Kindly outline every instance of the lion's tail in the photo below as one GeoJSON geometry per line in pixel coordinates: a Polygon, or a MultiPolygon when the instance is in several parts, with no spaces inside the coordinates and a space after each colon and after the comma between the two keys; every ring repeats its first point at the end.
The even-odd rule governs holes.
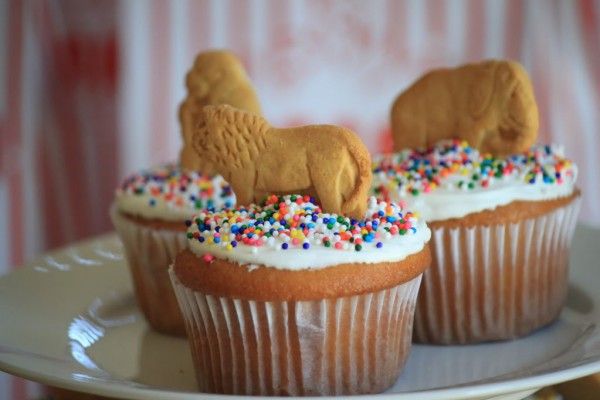
{"type": "Polygon", "coordinates": [[[357,175],[354,188],[349,198],[343,204],[342,209],[345,215],[358,219],[364,218],[367,206],[367,202],[368,192],[370,188],[372,177],[372,165],[370,155],[362,141],[354,134],[354,137],[348,146],[349,152],[356,164],[357,170],[357,175]]]}

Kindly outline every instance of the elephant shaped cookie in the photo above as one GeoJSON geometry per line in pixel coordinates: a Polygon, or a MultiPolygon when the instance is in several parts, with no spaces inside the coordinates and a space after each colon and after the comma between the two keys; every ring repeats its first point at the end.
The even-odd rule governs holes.
{"type": "Polygon", "coordinates": [[[439,69],[428,72],[397,97],[393,104],[391,112],[391,121],[395,152],[405,148],[428,147],[443,139],[460,138],[482,151],[501,156],[525,151],[536,141],[539,124],[538,110],[533,91],[532,84],[524,68],[516,62],[501,60],[490,60],[479,63],[465,65],[450,69],[439,69]]]}
{"type": "Polygon", "coordinates": [[[371,159],[368,151],[357,135],[347,128],[330,125],[313,125],[283,129],[273,128],[262,116],[225,105],[205,107],[192,139],[185,150],[194,154],[194,159],[184,159],[183,167],[199,164],[208,163],[231,184],[239,205],[262,201],[267,195],[295,194],[310,195],[317,199],[325,212],[345,215],[355,218],[365,218],[368,193],[371,181],[371,159]]]}
{"type": "MultiPolygon", "coordinates": [[[[184,144],[179,159],[190,168],[195,170],[199,170],[198,166],[190,162],[194,157],[185,145],[191,138],[199,117],[204,106],[211,105],[227,104],[237,108],[260,114],[260,104],[258,98],[241,62],[233,53],[223,50],[213,50],[200,53],[196,58],[193,66],[186,77],[187,96],[180,106],[179,115],[184,144]]],[[[209,170],[202,171],[210,174],[209,170]]]]}

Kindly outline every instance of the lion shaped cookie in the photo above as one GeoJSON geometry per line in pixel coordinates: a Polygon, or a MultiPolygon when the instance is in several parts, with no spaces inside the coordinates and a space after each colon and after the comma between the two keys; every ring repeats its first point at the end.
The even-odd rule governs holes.
{"type": "Polygon", "coordinates": [[[525,151],[536,141],[539,124],[538,110],[533,91],[532,84],[524,68],[516,62],[501,60],[490,60],[479,63],[465,65],[451,69],[441,69],[430,71],[397,97],[393,104],[391,112],[391,121],[395,152],[405,148],[428,147],[443,139],[460,138],[482,151],[501,156],[525,151]]]}
{"type": "Polygon", "coordinates": [[[364,218],[371,179],[371,161],[369,152],[357,135],[347,128],[330,125],[313,125],[283,129],[273,128],[262,116],[225,105],[204,107],[201,118],[187,150],[194,155],[194,159],[183,160],[190,163],[186,168],[192,165],[208,163],[231,184],[239,205],[262,201],[269,194],[306,194],[317,198],[325,212],[341,214],[356,218],[364,218]]]}
{"type": "Polygon", "coordinates": [[[189,148],[184,145],[190,140],[201,113],[202,108],[207,105],[227,104],[238,108],[260,114],[260,104],[258,98],[241,62],[233,53],[223,50],[214,50],[200,53],[196,58],[192,68],[186,75],[187,96],[180,106],[179,115],[184,144],[180,156],[180,160],[194,170],[200,170],[189,160],[194,158],[193,154],[188,152],[189,148]]]}

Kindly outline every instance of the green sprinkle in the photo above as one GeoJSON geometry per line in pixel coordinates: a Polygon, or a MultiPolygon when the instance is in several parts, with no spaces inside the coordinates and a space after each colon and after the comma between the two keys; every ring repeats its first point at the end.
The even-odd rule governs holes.
{"type": "Polygon", "coordinates": [[[187,233],[187,238],[189,239],[193,238],[193,234],[190,232],[187,233]]]}
{"type": "Polygon", "coordinates": [[[356,244],[355,246],[355,250],[357,251],[361,251],[362,250],[362,246],[360,244],[356,244]]]}
{"type": "Polygon", "coordinates": [[[407,230],[405,229],[400,229],[399,232],[400,235],[405,235],[407,232],[407,230]]]}
{"type": "Polygon", "coordinates": [[[474,189],[475,185],[473,182],[469,182],[467,186],[468,186],[469,189],[474,189]]]}

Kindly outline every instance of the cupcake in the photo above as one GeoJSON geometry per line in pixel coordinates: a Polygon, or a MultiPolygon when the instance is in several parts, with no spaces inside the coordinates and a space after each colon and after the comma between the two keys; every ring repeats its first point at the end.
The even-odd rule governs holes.
{"type": "Polygon", "coordinates": [[[422,272],[431,263],[428,245],[430,232],[423,220],[396,204],[370,198],[364,218],[357,219],[326,212],[309,196],[291,195],[279,196],[271,195],[261,204],[216,212],[202,211],[188,222],[189,248],[178,254],[169,273],[185,320],[200,392],[266,395],[341,395],[382,392],[393,384],[399,375],[410,350],[414,309],[422,272]]]}
{"type": "Polygon", "coordinates": [[[219,176],[209,176],[196,172],[185,172],[176,165],[170,164],[149,169],[127,177],[116,191],[115,200],[111,209],[111,219],[123,243],[125,254],[131,273],[137,301],[150,326],[159,332],[178,335],[185,335],[185,328],[168,275],[168,268],[177,253],[186,247],[187,243],[185,222],[194,213],[204,209],[217,209],[234,206],[235,198],[229,185],[219,176]]]}
{"type": "Polygon", "coordinates": [[[185,227],[184,223],[192,214],[204,209],[212,210],[230,207],[235,204],[235,198],[230,187],[221,176],[213,172],[211,166],[194,161],[194,155],[191,151],[191,139],[201,117],[202,109],[208,105],[228,104],[260,114],[260,105],[256,94],[240,60],[231,52],[224,50],[210,50],[198,54],[191,68],[186,75],[186,96],[179,108],[179,118],[184,145],[180,152],[180,164],[186,167],[168,165],[150,169],[131,176],[117,189],[115,203],[110,213],[113,223],[123,242],[133,279],[137,300],[150,325],[159,332],[180,335],[186,334],[183,320],[173,293],[167,271],[176,254],[186,246],[185,227]]]}
{"type": "Polygon", "coordinates": [[[397,201],[420,214],[432,231],[432,266],[424,275],[415,316],[415,337],[418,342],[441,344],[460,344],[509,339],[525,335],[555,320],[561,311],[567,293],[569,248],[573,236],[580,204],[580,193],[576,186],[577,168],[564,154],[559,146],[534,145],[529,150],[508,156],[495,156],[484,154],[460,140],[443,140],[428,149],[405,150],[377,158],[374,163],[373,194],[387,201],[397,201]]]}
{"type": "Polygon", "coordinates": [[[405,202],[421,213],[432,229],[433,267],[425,274],[415,318],[415,336],[418,341],[439,344],[468,343],[515,338],[532,332],[557,318],[564,303],[568,280],[568,254],[580,204],[580,194],[575,185],[578,170],[563,154],[559,147],[536,145],[539,125],[538,109],[531,81],[523,66],[510,60],[488,60],[477,63],[429,71],[398,96],[391,107],[391,122],[395,153],[381,158],[375,163],[374,191],[379,197],[405,202]]]}

